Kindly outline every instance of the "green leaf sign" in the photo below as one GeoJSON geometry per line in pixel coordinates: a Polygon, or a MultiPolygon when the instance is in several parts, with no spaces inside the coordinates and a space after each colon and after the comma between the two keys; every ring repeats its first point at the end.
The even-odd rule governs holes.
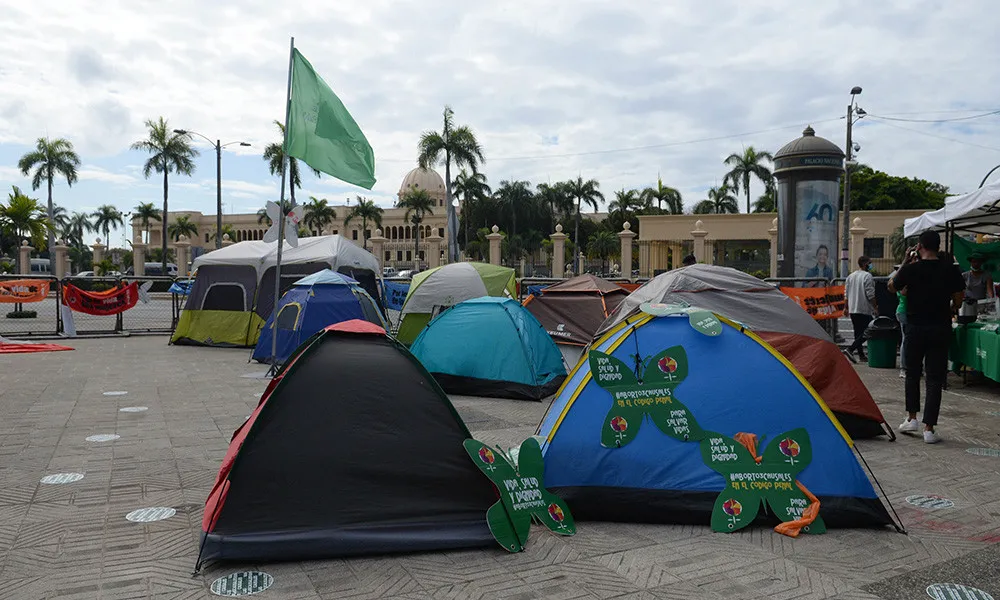
{"type": "Polygon", "coordinates": [[[475,464],[495,485],[501,498],[487,510],[487,523],[497,542],[509,552],[519,552],[526,546],[532,518],[555,533],[562,535],[571,535],[575,533],[575,525],[569,509],[565,502],[544,488],[543,481],[544,464],[540,446],[535,438],[527,438],[516,452],[516,461],[498,448],[492,449],[475,439],[466,439],[463,444],[468,454],[475,464]]]}
{"type": "MultiPolygon", "coordinates": [[[[758,464],[747,448],[732,438],[713,432],[706,432],[700,444],[703,460],[709,467],[725,477],[726,486],[715,502],[710,525],[714,531],[731,532],[747,526],[755,519],[763,501],[782,522],[797,520],[809,505],[809,500],[796,484],[797,475],[810,464],[812,456],[810,439],[805,429],[799,428],[778,436],[768,444],[758,464]]],[[[826,529],[821,517],[817,516],[814,522],[801,530],[810,533],[824,533],[826,529]]]]}
{"type": "Polygon", "coordinates": [[[646,416],[666,435],[682,441],[698,441],[704,435],[690,411],[675,397],[674,390],[688,375],[688,361],[686,353],[681,346],[674,346],[655,355],[637,366],[635,371],[619,359],[598,351],[591,351],[588,356],[592,376],[598,385],[611,394],[613,402],[602,429],[602,445],[611,448],[624,446],[634,440],[646,416]],[[638,366],[642,366],[642,380],[637,377],[638,366]]]}
{"type": "Polygon", "coordinates": [[[710,311],[690,306],[686,304],[671,304],[646,302],[640,305],[640,311],[657,317],[683,314],[687,314],[690,326],[700,333],[710,336],[719,336],[722,332],[722,322],[710,311]]]}

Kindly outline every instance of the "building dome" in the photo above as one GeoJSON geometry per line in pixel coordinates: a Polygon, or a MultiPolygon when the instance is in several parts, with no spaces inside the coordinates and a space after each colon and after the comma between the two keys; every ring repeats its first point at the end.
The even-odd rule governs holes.
{"type": "Polygon", "coordinates": [[[788,143],[774,154],[775,160],[786,157],[803,154],[823,154],[844,157],[843,151],[834,143],[824,138],[815,135],[815,131],[811,126],[807,126],[801,137],[788,143]]]}
{"type": "Polygon", "coordinates": [[[399,191],[399,197],[401,198],[409,191],[415,189],[425,189],[433,198],[443,199],[445,195],[445,184],[443,178],[435,171],[431,169],[423,169],[418,167],[407,173],[403,179],[399,191]]]}

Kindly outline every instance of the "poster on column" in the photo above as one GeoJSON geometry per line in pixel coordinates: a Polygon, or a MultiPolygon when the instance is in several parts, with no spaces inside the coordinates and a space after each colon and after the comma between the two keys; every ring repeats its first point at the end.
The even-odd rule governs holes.
{"type": "MultiPolygon", "coordinates": [[[[819,277],[832,279],[836,272],[838,240],[837,236],[839,185],[837,181],[811,180],[796,183],[796,206],[794,274],[795,278],[806,278],[819,277]]],[[[801,287],[826,287],[822,282],[801,283],[801,287]]]]}

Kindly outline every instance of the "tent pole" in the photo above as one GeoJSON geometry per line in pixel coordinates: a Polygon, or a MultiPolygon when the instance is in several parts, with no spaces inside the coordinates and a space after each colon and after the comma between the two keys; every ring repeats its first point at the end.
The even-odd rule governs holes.
{"type": "Polygon", "coordinates": [[[293,73],[294,45],[294,37],[290,38],[290,46],[286,100],[286,108],[284,124],[284,132],[282,148],[281,188],[280,192],[278,232],[274,292],[272,312],[272,324],[275,333],[272,337],[271,352],[271,365],[268,372],[268,376],[276,375],[277,371],[276,359],[277,331],[276,322],[280,290],[281,262],[284,239],[285,213],[284,207],[286,175],[289,158],[287,154],[287,141],[289,125],[288,121],[290,110],[292,77],[293,73]]]}

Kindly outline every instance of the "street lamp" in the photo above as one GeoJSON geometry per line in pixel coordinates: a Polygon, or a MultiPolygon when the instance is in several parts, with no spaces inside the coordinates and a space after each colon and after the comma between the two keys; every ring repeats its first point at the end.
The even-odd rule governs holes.
{"type": "MultiPolygon", "coordinates": [[[[204,139],[214,146],[217,156],[217,212],[216,249],[222,248],[222,199],[221,176],[221,149],[227,146],[236,144],[247,147],[252,146],[248,142],[236,141],[223,144],[218,139],[213,143],[211,139],[200,133],[188,130],[180,129],[174,129],[173,132],[181,135],[197,135],[204,139]]],[[[165,220],[166,215],[162,216],[165,220]]]]}
{"type": "Polygon", "coordinates": [[[845,279],[850,272],[849,257],[850,229],[850,219],[851,167],[858,165],[852,158],[852,152],[856,151],[852,138],[852,125],[867,114],[862,108],[856,106],[855,99],[862,91],[861,86],[855,86],[850,90],[851,100],[847,110],[846,149],[843,213],[841,262],[840,271],[840,276],[845,279]]]}
{"type": "Polygon", "coordinates": [[[982,188],[985,184],[988,179],[993,173],[999,169],[1000,169],[1000,165],[996,165],[998,166],[993,167],[984,177],[979,186],[979,188],[982,188]]]}

